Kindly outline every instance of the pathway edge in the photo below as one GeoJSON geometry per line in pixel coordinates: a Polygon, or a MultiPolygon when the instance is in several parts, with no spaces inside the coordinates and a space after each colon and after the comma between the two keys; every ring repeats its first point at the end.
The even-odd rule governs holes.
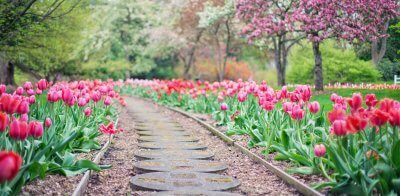
{"type": "Polygon", "coordinates": [[[268,162],[264,159],[249,150],[241,145],[237,143],[232,139],[209,124],[203,121],[187,112],[177,108],[169,107],[171,106],[160,105],[170,110],[181,114],[196,121],[197,122],[202,125],[229,145],[232,145],[237,148],[243,153],[249,156],[252,160],[257,162],[263,165],[273,173],[282,179],[282,180],[291,185],[304,195],[311,196],[322,196],[323,194],[305,184],[287,173],[268,162]]]}
{"type": "MultiPolygon", "coordinates": [[[[87,186],[89,182],[92,171],[90,170],[89,170],[85,172],[79,183],[74,190],[72,196],[83,196],[87,188],[87,186]]],[[[110,136],[107,141],[97,154],[93,160],[94,163],[98,164],[106,151],[111,144],[113,137],[113,135],[110,136]]]]}

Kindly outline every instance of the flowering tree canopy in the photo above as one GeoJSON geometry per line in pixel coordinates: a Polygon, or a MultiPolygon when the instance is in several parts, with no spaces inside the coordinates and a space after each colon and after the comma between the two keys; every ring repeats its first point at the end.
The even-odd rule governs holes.
{"type": "Polygon", "coordinates": [[[315,59],[316,86],[317,90],[322,90],[323,86],[321,53],[319,50],[319,43],[325,39],[330,38],[342,39],[351,42],[357,41],[374,40],[386,36],[381,30],[389,20],[399,15],[399,4],[394,0],[295,0],[285,1],[271,0],[239,0],[237,14],[248,24],[243,28],[242,32],[248,35],[248,40],[264,37],[275,37],[297,32],[308,38],[313,44],[313,48],[315,59]]]}

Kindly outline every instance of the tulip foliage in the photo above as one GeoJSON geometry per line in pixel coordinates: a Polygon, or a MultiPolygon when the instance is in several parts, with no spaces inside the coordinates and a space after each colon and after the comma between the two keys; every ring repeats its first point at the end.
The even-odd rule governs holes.
{"type": "Polygon", "coordinates": [[[79,160],[75,158],[77,153],[87,152],[101,148],[100,144],[96,138],[104,132],[102,128],[105,122],[109,124],[106,134],[115,134],[118,130],[114,124],[117,120],[117,109],[111,105],[113,98],[125,106],[124,100],[114,90],[114,86],[119,83],[111,81],[102,82],[97,80],[93,81],[63,82],[52,84],[43,79],[34,86],[31,82],[26,82],[22,87],[18,87],[14,92],[7,93],[6,86],[0,84],[0,135],[1,139],[0,148],[0,194],[17,194],[24,184],[39,177],[44,178],[47,173],[57,173],[69,176],[81,173],[89,169],[99,171],[101,167],[89,160],[79,160]]]}
{"type": "Polygon", "coordinates": [[[194,112],[211,114],[219,123],[228,127],[226,134],[231,135],[247,135],[249,148],[255,147],[262,148],[265,155],[272,154],[276,160],[290,161],[292,166],[286,170],[290,173],[296,173],[306,175],[322,175],[326,180],[313,185],[317,190],[328,186],[333,194],[350,193],[357,195],[367,195],[375,193],[388,194],[397,194],[400,189],[400,138],[400,102],[390,99],[377,100],[375,94],[362,95],[358,93],[349,98],[342,97],[336,94],[332,94],[331,99],[333,107],[333,111],[325,111],[317,101],[311,101],[312,93],[310,86],[300,84],[291,90],[286,87],[276,91],[263,82],[259,84],[254,82],[234,81],[227,81],[210,83],[175,80],[168,81],[154,80],[130,80],[125,87],[121,89],[122,93],[130,93],[155,100],[160,103],[172,106],[177,106],[194,112]]]}

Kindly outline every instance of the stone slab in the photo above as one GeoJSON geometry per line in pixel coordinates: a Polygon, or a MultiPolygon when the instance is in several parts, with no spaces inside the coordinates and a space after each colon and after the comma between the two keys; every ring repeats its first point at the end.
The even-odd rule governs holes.
{"type": "Polygon", "coordinates": [[[147,190],[172,191],[177,190],[184,190],[189,191],[195,189],[219,191],[220,190],[227,190],[239,186],[240,184],[238,181],[231,177],[217,174],[204,173],[194,172],[152,172],[154,173],[149,173],[137,175],[131,178],[130,182],[133,190],[138,190],[142,189],[147,190]]]}
{"type": "Polygon", "coordinates": [[[196,150],[177,150],[163,149],[161,150],[140,150],[134,153],[135,156],[142,159],[209,159],[213,157],[215,155],[208,151],[196,150]]]}
{"type": "Polygon", "coordinates": [[[149,194],[149,196],[240,196],[240,194],[233,193],[227,192],[215,191],[197,190],[179,190],[175,191],[163,191],[149,194]]]}
{"type": "Polygon", "coordinates": [[[191,133],[184,131],[171,131],[163,130],[159,130],[157,131],[137,131],[138,135],[149,136],[164,136],[168,135],[173,136],[190,136],[191,134],[191,133]]]}
{"type": "Polygon", "coordinates": [[[142,142],[138,144],[139,147],[149,149],[174,149],[191,150],[195,150],[206,149],[207,147],[207,146],[194,142],[152,142],[142,142]]]}
{"type": "Polygon", "coordinates": [[[217,161],[197,160],[181,159],[177,160],[155,159],[153,160],[146,160],[140,161],[134,164],[134,167],[144,172],[166,172],[175,171],[196,172],[219,172],[227,169],[227,165],[217,161]]]}
{"type": "Polygon", "coordinates": [[[169,131],[186,131],[181,127],[156,127],[148,126],[144,127],[140,126],[135,126],[135,130],[140,131],[156,131],[160,130],[169,131]]]}
{"type": "Polygon", "coordinates": [[[200,140],[196,138],[191,136],[141,136],[137,139],[140,141],[149,142],[195,142],[200,140]]]}

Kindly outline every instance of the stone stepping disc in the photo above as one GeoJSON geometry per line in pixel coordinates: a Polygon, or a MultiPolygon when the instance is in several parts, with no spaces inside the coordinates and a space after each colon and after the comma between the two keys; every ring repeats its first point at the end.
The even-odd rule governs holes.
{"type": "Polygon", "coordinates": [[[151,142],[196,142],[200,140],[191,136],[174,136],[168,135],[170,136],[141,136],[137,139],[140,141],[151,142]]]}
{"type": "Polygon", "coordinates": [[[209,159],[213,157],[215,155],[208,151],[194,150],[177,150],[163,149],[161,150],[141,150],[134,153],[135,156],[142,159],[209,159]]]}
{"type": "Polygon", "coordinates": [[[156,131],[137,131],[138,135],[151,136],[163,136],[167,135],[174,136],[188,136],[192,135],[188,132],[184,131],[169,131],[160,130],[156,131]]]}
{"type": "Polygon", "coordinates": [[[237,187],[240,183],[236,180],[231,177],[217,174],[204,173],[194,172],[155,172],[138,175],[132,177],[130,182],[133,190],[141,189],[150,190],[170,191],[179,190],[184,190],[189,191],[194,189],[209,190],[225,190],[237,187]]]}
{"type": "Polygon", "coordinates": [[[135,130],[142,131],[156,131],[160,130],[167,131],[186,131],[181,127],[150,127],[152,126],[147,127],[135,126],[135,130]]]}
{"type": "Polygon", "coordinates": [[[194,172],[217,172],[222,171],[227,169],[226,165],[220,162],[215,161],[197,160],[182,159],[180,160],[170,160],[156,159],[154,160],[148,160],[140,161],[134,164],[135,168],[145,172],[167,172],[171,171],[194,172]]]}
{"type": "Polygon", "coordinates": [[[191,150],[195,150],[206,149],[207,147],[207,146],[194,142],[152,142],[143,142],[138,144],[139,147],[147,149],[174,149],[191,150]]]}
{"type": "Polygon", "coordinates": [[[165,191],[149,194],[149,196],[240,196],[240,194],[233,193],[227,192],[214,191],[196,190],[179,190],[175,191],[165,191]]]}

